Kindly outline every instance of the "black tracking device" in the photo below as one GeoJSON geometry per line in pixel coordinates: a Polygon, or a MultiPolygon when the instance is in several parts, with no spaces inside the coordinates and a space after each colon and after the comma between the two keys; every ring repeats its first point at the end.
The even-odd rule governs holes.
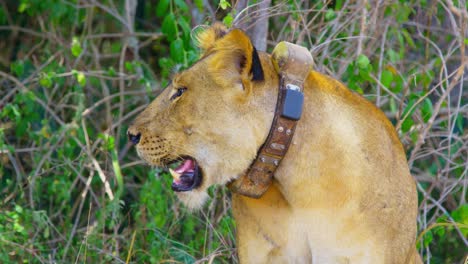
{"type": "Polygon", "coordinates": [[[299,120],[301,116],[304,100],[304,94],[298,89],[300,88],[296,86],[291,84],[288,84],[283,92],[284,103],[281,115],[289,119],[295,120],[299,120]]]}

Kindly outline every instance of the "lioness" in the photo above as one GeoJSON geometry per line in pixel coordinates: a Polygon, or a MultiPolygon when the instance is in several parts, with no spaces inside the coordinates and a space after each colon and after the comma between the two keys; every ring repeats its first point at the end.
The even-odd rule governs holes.
{"type": "MultiPolygon", "coordinates": [[[[255,199],[232,193],[232,207],[237,226],[238,257],[242,263],[421,263],[415,248],[417,206],[415,183],[408,169],[405,153],[392,125],[381,111],[360,96],[350,92],[341,82],[311,70],[304,86],[304,109],[290,148],[275,174],[273,183],[261,198],[255,199]]],[[[200,208],[207,199],[207,188],[215,184],[225,185],[245,172],[255,158],[259,149],[265,141],[271,127],[279,86],[279,79],[268,53],[259,53],[262,78],[254,78],[252,73],[254,48],[248,36],[239,29],[228,30],[217,23],[197,36],[204,55],[190,68],[176,75],[170,84],[136,119],[128,131],[129,139],[135,143],[138,154],[151,165],[166,166],[178,160],[181,164],[171,172],[175,176],[171,187],[188,208],[200,208]]]]}

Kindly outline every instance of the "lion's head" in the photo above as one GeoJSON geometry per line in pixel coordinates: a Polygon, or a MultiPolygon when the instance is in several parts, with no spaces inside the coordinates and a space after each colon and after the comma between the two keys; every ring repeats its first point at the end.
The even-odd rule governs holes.
{"type": "Polygon", "coordinates": [[[174,163],[172,188],[189,208],[198,208],[206,201],[208,187],[216,184],[223,185],[238,177],[247,170],[267,136],[273,118],[278,82],[278,78],[267,54],[259,56],[247,35],[239,29],[228,30],[217,23],[198,35],[197,40],[203,52],[201,59],[188,69],[177,74],[169,85],[136,119],[128,131],[129,139],[135,143],[138,154],[150,164],[165,167],[174,163]]]}

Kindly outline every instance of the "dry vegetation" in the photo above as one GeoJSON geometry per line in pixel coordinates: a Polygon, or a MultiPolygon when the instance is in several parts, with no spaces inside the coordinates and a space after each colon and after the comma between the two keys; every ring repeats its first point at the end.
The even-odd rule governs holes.
{"type": "Polygon", "coordinates": [[[156,168],[145,167],[126,140],[125,132],[130,122],[167,83],[171,72],[186,68],[198,58],[190,37],[193,26],[219,20],[249,29],[262,16],[268,16],[267,50],[281,40],[294,41],[310,48],[316,63],[316,69],[335,77],[382,108],[395,125],[406,150],[412,173],[418,184],[420,210],[418,248],[427,263],[462,263],[468,251],[468,207],[466,203],[468,183],[468,128],[468,76],[468,8],[465,0],[392,1],[273,1],[270,7],[252,6],[240,12],[223,1],[138,1],[50,0],[7,1],[0,4],[0,262],[67,263],[75,262],[112,263],[236,262],[234,233],[236,229],[230,213],[229,193],[222,187],[212,188],[212,202],[201,212],[190,214],[179,204],[170,190],[167,174],[156,168]]]}

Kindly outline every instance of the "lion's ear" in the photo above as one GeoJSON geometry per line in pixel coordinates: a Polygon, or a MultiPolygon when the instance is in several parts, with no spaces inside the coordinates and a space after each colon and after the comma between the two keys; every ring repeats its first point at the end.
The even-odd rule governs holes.
{"type": "Polygon", "coordinates": [[[228,30],[222,23],[218,22],[215,22],[211,27],[205,28],[203,26],[199,27],[200,30],[195,31],[194,38],[196,44],[202,51],[202,53],[205,53],[209,51],[214,45],[217,40],[223,37],[227,34],[228,30]]]}
{"type": "Polygon", "coordinates": [[[264,79],[263,72],[259,56],[249,37],[240,29],[233,29],[223,37],[215,41],[214,45],[210,49],[209,53],[211,57],[209,66],[211,71],[219,82],[228,84],[229,83],[242,83],[244,89],[248,89],[251,85],[251,81],[261,81],[264,79]]]}

